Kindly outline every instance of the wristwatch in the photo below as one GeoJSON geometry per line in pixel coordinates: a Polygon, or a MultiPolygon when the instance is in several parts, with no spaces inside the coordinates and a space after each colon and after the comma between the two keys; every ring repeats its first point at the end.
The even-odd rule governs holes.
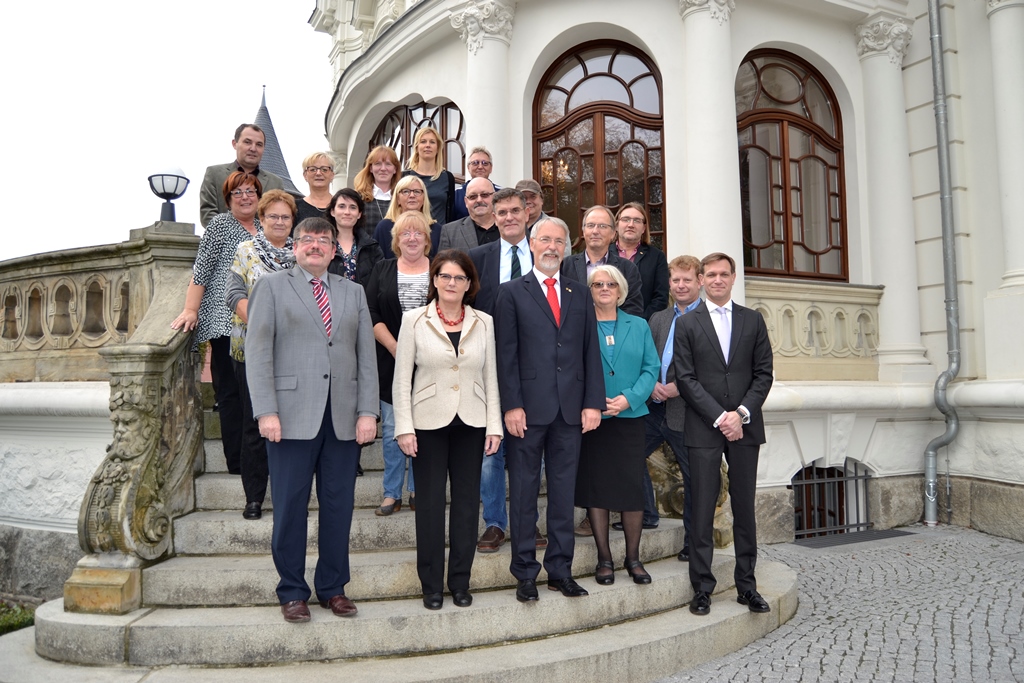
{"type": "Polygon", "coordinates": [[[749,424],[751,420],[750,412],[743,406],[739,406],[736,411],[741,417],[741,424],[749,424]]]}

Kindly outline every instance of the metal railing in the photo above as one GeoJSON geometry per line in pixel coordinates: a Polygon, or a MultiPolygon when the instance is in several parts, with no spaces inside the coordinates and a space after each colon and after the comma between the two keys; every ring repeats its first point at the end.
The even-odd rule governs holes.
{"type": "Polygon", "coordinates": [[[868,505],[868,487],[872,476],[867,467],[847,458],[843,468],[809,466],[797,473],[791,483],[794,495],[795,538],[800,539],[872,529],[868,505]]]}

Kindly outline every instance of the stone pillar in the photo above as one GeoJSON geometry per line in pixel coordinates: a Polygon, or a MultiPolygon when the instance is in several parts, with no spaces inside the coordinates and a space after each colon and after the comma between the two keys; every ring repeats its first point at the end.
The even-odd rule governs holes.
{"type": "Polygon", "coordinates": [[[901,66],[913,32],[900,17],[886,13],[876,13],[855,29],[863,72],[867,178],[872,271],[874,279],[886,286],[879,308],[879,380],[891,382],[933,382],[936,377],[935,369],[924,356],[919,315],[918,280],[912,199],[911,172],[904,89],[901,66]]]}
{"type": "Polygon", "coordinates": [[[989,293],[985,301],[985,341],[987,376],[991,379],[1024,378],[1024,359],[1019,351],[1019,332],[1024,324],[1024,192],[1021,192],[1019,166],[1024,154],[1024,6],[1024,0],[988,0],[988,13],[991,43],[993,83],[993,107],[997,148],[997,162],[1005,268],[1001,287],[989,293]]]}
{"type": "MultiPolygon", "coordinates": [[[[700,258],[714,251],[726,252],[737,261],[738,270],[742,273],[743,252],[741,206],[736,137],[735,74],[732,68],[730,18],[736,0],[680,0],[679,8],[684,24],[686,101],[683,119],[686,143],[686,167],[688,230],[688,252],[700,258]]],[[[741,275],[734,286],[734,297],[740,302],[744,302],[743,279],[741,275]]]]}
{"type": "Polygon", "coordinates": [[[472,0],[461,9],[452,11],[451,24],[461,35],[467,46],[468,54],[466,100],[457,103],[465,120],[467,139],[467,151],[477,145],[485,145],[493,156],[492,179],[504,186],[513,185],[519,178],[513,177],[510,162],[508,68],[508,53],[512,35],[515,4],[514,0],[472,0]]]}

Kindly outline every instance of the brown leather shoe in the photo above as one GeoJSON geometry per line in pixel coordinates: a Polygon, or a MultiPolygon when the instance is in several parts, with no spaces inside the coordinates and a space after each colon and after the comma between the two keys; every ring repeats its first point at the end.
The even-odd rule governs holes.
{"type": "Polygon", "coordinates": [[[593,536],[593,531],[588,517],[585,517],[579,525],[575,528],[574,533],[577,536],[593,536]]]}
{"type": "Polygon", "coordinates": [[[339,594],[332,597],[327,601],[320,601],[319,605],[323,608],[330,608],[334,615],[341,617],[348,617],[355,616],[357,612],[357,608],[354,603],[343,594],[339,594]]]}
{"type": "Polygon", "coordinates": [[[506,538],[504,531],[494,526],[489,526],[480,538],[477,545],[478,552],[485,553],[490,553],[497,552],[501,545],[504,544],[506,538]]]}
{"type": "Polygon", "coordinates": [[[535,530],[535,545],[536,549],[545,549],[548,545],[548,541],[546,537],[541,533],[538,526],[535,530]]]}
{"type": "Polygon", "coordinates": [[[306,601],[302,600],[295,600],[281,605],[281,611],[286,622],[293,623],[309,622],[311,617],[306,601]]]}

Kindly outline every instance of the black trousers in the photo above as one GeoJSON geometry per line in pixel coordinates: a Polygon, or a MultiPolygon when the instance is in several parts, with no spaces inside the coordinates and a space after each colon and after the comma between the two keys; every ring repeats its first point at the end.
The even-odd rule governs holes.
{"type": "Polygon", "coordinates": [[[416,509],[417,569],[423,593],[440,593],[444,591],[446,485],[450,479],[449,552],[447,585],[450,591],[469,589],[471,569],[475,557],[480,503],[480,480],[486,428],[469,427],[457,417],[449,426],[434,430],[416,430],[418,452],[412,462],[416,484],[416,509]]]}
{"type": "Polygon", "coordinates": [[[717,582],[711,570],[714,543],[713,534],[715,506],[721,484],[720,468],[723,451],[729,466],[729,492],[734,520],[733,527],[736,561],[734,576],[737,592],[756,590],[755,569],[757,554],[755,504],[756,481],[759,446],[741,446],[725,442],[724,447],[688,447],[692,493],[692,520],[689,571],[691,583],[695,591],[713,592],[717,582]]]}
{"type": "Polygon", "coordinates": [[[234,474],[240,474],[240,458],[242,442],[242,407],[239,389],[230,355],[230,337],[220,336],[209,340],[211,351],[211,375],[217,403],[221,426],[221,438],[224,450],[228,472],[234,474]]]}
{"type": "Polygon", "coordinates": [[[241,479],[247,503],[254,502],[264,503],[269,473],[265,438],[260,435],[258,422],[253,416],[253,409],[247,383],[245,363],[232,360],[233,366],[240,393],[242,416],[240,467],[241,479]]]}

